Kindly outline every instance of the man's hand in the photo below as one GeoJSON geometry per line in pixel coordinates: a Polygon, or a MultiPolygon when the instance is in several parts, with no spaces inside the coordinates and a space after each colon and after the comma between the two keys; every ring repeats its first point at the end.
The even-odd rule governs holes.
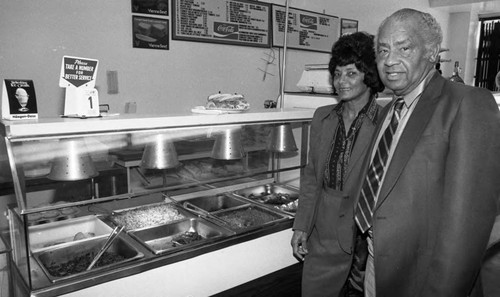
{"type": "Polygon", "coordinates": [[[293,237],[292,235],[291,243],[293,250],[293,255],[298,259],[302,261],[303,261],[308,252],[307,245],[307,236],[306,232],[298,230],[294,230],[293,237]]]}

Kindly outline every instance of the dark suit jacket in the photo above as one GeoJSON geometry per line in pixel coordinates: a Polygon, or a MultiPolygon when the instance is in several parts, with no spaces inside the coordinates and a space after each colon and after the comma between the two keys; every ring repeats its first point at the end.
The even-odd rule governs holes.
{"type": "MultiPolygon", "coordinates": [[[[337,222],[340,200],[353,198],[349,194],[356,183],[354,179],[358,178],[368,146],[375,131],[376,123],[365,117],[362,124],[351,154],[344,186],[344,190],[334,197],[328,197],[328,202],[322,201],[323,179],[326,162],[334,135],[338,125],[338,118],[333,110],[336,105],[328,105],[317,109],[312,119],[310,131],[310,144],[308,162],[304,173],[301,177],[299,206],[294,221],[294,229],[304,231],[310,235],[314,228],[320,225],[325,226],[317,235],[315,240],[308,241],[309,245],[320,245],[317,240],[321,241],[322,247],[307,247],[315,252],[314,261],[311,252],[306,258],[306,262],[304,266],[304,274],[308,274],[304,280],[309,277],[316,280],[313,285],[303,284],[303,288],[308,288],[302,296],[323,296],[328,292],[328,296],[334,296],[341,288],[346,280],[350,265],[352,249],[352,240],[354,224],[351,213],[351,225],[342,227],[349,229],[342,232],[337,231],[337,222]],[[340,242],[336,238],[338,233],[347,238],[341,241],[345,244],[340,247],[340,242]],[[319,212],[317,208],[328,206],[328,210],[323,209],[319,212]],[[315,264],[308,265],[309,261],[315,264]],[[318,213],[324,214],[318,217],[318,213]]],[[[378,105],[378,111],[383,109],[378,105]]]]}
{"type": "MultiPolygon", "coordinates": [[[[447,81],[437,72],[425,89],[410,118],[401,137],[388,170],[375,208],[373,225],[375,270],[377,297],[444,297],[466,297],[473,287],[495,218],[500,186],[500,119],[498,107],[489,91],[447,81]]],[[[340,215],[352,213],[353,205],[344,204],[340,215]]],[[[352,217],[343,216],[340,220],[341,225],[350,226],[352,217]]],[[[369,163],[367,158],[362,166],[366,169],[369,163]]],[[[359,194],[361,181],[356,189],[359,194]]]]}

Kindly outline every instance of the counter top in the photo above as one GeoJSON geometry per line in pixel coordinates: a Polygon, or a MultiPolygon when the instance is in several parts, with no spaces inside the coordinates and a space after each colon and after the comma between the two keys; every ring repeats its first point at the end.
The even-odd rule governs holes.
{"type": "Polygon", "coordinates": [[[315,110],[302,108],[294,108],[285,110],[273,109],[268,109],[230,114],[211,115],[186,113],[188,114],[156,115],[127,114],[116,116],[83,119],[77,118],[42,118],[35,120],[25,120],[19,121],[1,120],[0,133],[5,136],[12,139],[27,137],[52,136],[98,133],[117,131],[138,130],[143,130],[161,128],[193,127],[203,125],[219,125],[242,124],[251,123],[257,121],[273,122],[301,120],[310,120],[315,110]]]}

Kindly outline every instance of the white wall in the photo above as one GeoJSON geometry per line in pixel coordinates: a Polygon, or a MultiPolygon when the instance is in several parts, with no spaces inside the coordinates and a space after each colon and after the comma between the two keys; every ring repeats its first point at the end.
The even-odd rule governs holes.
{"type": "MultiPolygon", "coordinates": [[[[34,79],[38,102],[39,117],[55,117],[63,112],[64,94],[58,83],[62,56],[67,55],[94,58],[100,61],[96,86],[100,92],[100,103],[109,103],[112,112],[124,112],[125,102],[137,101],[137,112],[146,114],[187,112],[194,106],[204,104],[207,96],[218,91],[243,93],[254,108],[262,108],[264,100],[278,98],[280,82],[278,62],[269,69],[275,76],[268,76],[263,82],[263,74],[258,68],[264,66],[263,58],[270,49],[193,42],[171,41],[169,51],[132,48],[132,24],[131,2],[127,0],[53,0],[49,1],[27,0],[8,1],[2,0],[0,4],[0,79],[11,78],[34,79]],[[106,70],[118,71],[119,94],[107,95],[106,70]]],[[[297,8],[326,13],[341,17],[359,20],[359,30],[367,31],[374,34],[380,21],[392,12],[406,6],[434,13],[446,30],[448,14],[429,9],[428,0],[345,0],[329,1],[291,0],[290,5],[297,8]]],[[[329,54],[293,50],[289,50],[287,57],[286,91],[297,91],[296,85],[305,64],[328,63],[329,54]]],[[[276,0],[268,2],[284,5],[284,0],[276,0]]]]}
{"type": "MultiPolygon", "coordinates": [[[[472,81],[470,80],[465,81],[465,71],[470,70],[466,68],[473,66],[466,63],[467,57],[468,42],[467,42],[469,34],[469,24],[471,16],[470,12],[466,12],[462,13],[454,13],[450,14],[449,31],[449,35],[454,37],[450,40],[449,45],[450,51],[442,54],[443,59],[450,59],[452,60],[448,63],[452,72],[455,60],[459,62],[460,68],[462,68],[462,72],[459,74],[466,83],[467,84],[472,84],[472,81]]],[[[447,73],[443,72],[444,77],[450,77],[452,73],[447,73]]]]}

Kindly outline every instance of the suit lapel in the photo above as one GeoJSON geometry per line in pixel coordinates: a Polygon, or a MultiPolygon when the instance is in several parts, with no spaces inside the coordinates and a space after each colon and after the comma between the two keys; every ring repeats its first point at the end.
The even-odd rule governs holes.
{"type": "MultiPolygon", "coordinates": [[[[375,127],[371,120],[365,117],[358,133],[359,133],[356,139],[356,142],[351,153],[349,162],[348,171],[346,174],[346,180],[349,180],[349,177],[353,170],[356,166],[357,162],[361,162],[366,153],[368,149],[368,146],[371,142],[375,129],[375,127]]],[[[360,172],[356,172],[357,175],[360,172]]]]}
{"type": "MultiPolygon", "coordinates": [[[[325,166],[330,152],[333,139],[336,130],[339,124],[338,116],[334,113],[333,108],[322,121],[322,126],[318,158],[316,166],[318,168],[316,173],[318,180],[323,180],[323,175],[325,170],[325,166]]],[[[376,127],[371,120],[365,117],[362,124],[350,157],[348,171],[345,178],[348,180],[350,175],[358,162],[362,162],[372,140],[376,127]]],[[[379,113],[377,117],[380,116],[380,110],[379,113]]],[[[354,173],[358,175],[358,172],[354,173]]]]}
{"type": "Polygon", "coordinates": [[[336,128],[338,125],[338,117],[333,114],[333,108],[322,121],[321,134],[319,149],[318,160],[316,166],[317,170],[316,174],[318,182],[323,180],[324,171],[327,158],[331,148],[332,142],[335,132],[336,128]]]}
{"type": "Polygon", "coordinates": [[[438,102],[438,98],[444,80],[438,73],[429,83],[412,113],[400,138],[390,164],[385,175],[384,181],[378,197],[377,203],[375,208],[379,207],[381,203],[385,200],[401,174],[409,159],[413,153],[414,149],[421,137],[420,137],[430,120],[436,108],[435,107],[438,102]]]}

